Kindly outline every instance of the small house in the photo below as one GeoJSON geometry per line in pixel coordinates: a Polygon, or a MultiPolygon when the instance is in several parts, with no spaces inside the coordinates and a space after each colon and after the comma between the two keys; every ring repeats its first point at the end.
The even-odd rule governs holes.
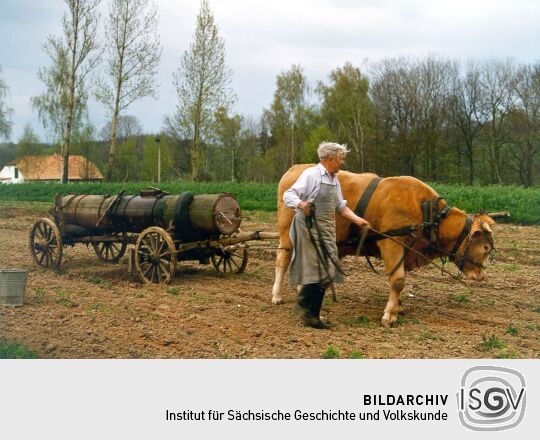
{"type": "MultiPolygon", "coordinates": [[[[62,156],[56,154],[49,156],[25,156],[13,161],[7,162],[0,171],[0,183],[18,183],[31,181],[48,182],[55,182],[60,181],[62,174],[62,156]]],[[[103,176],[95,164],[83,156],[79,155],[69,155],[68,180],[71,182],[81,182],[86,181],[95,182],[99,182],[103,180],[103,176]]]]}

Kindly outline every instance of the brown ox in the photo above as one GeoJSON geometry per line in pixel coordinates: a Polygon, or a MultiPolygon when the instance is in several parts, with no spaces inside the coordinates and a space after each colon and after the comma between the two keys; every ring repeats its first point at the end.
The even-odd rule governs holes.
{"type": "MultiPolygon", "coordinates": [[[[386,231],[411,225],[419,225],[423,223],[422,200],[432,200],[438,196],[432,188],[415,178],[407,176],[384,178],[375,191],[364,215],[376,231],[386,231]]],[[[368,255],[382,258],[388,274],[398,265],[394,273],[389,276],[390,295],[382,317],[382,325],[391,327],[397,320],[398,313],[402,312],[400,294],[405,284],[405,272],[427,264],[428,260],[410,252],[406,256],[405,261],[400,264],[405,249],[388,238],[366,246],[368,255]]],[[[470,230],[457,250],[454,261],[463,272],[467,279],[481,280],[485,277],[484,266],[492,250],[492,226],[495,222],[489,216],[482,214],[474,214],[470,230]]],[[[277,255],[275,280],[272,293],[272,304],[282,304],[281,286],[284,275],[290,263],[292,246],[289,236],[290,225],[295,211],[285,206],[282,200],[284,191],[291,187],[301,174],[310,164],[292,166],[280,180],[278,191],[278,225],[280,236],[280,243],[277,255]]],[[[418,231],[418,237],[413,248],[432,259],[450,254],[465,227],[467,214],[459,209],[452,207],[447,216],[440,222],[438,246],[434,246],[418,231]]],[[[338,175],[344,198],[351,209],[355,209],[362,194],[371,180],[377,176],[373,174],[358,174],[342,171],[338,175]]],[[[340,256],[353,255],[356,251],[356,247],[350,243],[350,222],[337,214],[336,223],[336,235],[340,256]]],[[[410,243],[412,238],[408,236],[395,237],[399,242],[410,243]]],[[[439,209],[444,208],[445,202],[440,200],[439,209]]]]}

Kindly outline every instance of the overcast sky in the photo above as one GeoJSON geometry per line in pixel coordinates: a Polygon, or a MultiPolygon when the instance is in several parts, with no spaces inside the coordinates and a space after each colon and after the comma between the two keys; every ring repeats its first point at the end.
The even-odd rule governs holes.
{"type": "MultiPolygon", "coordinates": [[[[233,72],[233,87],[237,96],[236,111],[257,118],[271,102],[277,74],[296,63],[302,65],[311,85],[326,79],[330,71],[348,61],[362,68],[383,58],[404,55],[423,56],[432,53],[461,60],[492,57],[503,58],[511,57],[520,62],[540,62],[540,1],[533,0],[257,0],[210,0],[210,6],[226,45],[227,61],[233,72]]],[[[45,141],[46,133],[29,103],[30,97],[40,94],[44,88],[35,75],[39,67],[48,65],[49,60],[41,48],[47,34],[60,35],[62,14],[65,8],[63,0],[0,0],[0,62],[2,77],[10,88],[8,104],[14,111],[12,140],[18,140],[25,124],[30,123],[45,141]]],[[[158,101],[147,97],[131,106],[128,111],[140,120],[146,132],[156,132],[161,129],[164,115],[173,113],[176,105],[175,89],[172,84],[172,72],[178,68],[181,55],[192,39],[199,0],[157,0],[160,11],[160,30],[163,53],[158,79],[160,92],[158,101]]],[[[89,118],[99,131],[107,117],[100,104],[91,101],[89,118]]],[[[103,0],[101,7],[102,23],[107,13],[107,0],[103,0]]]]}

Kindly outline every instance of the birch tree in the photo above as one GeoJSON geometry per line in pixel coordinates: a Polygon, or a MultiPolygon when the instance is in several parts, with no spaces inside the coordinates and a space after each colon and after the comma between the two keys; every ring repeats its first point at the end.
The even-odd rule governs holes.
{"type": "Polygon", "coordinates": [[[97,65],[101,56],[96,39],[98,20],[97,8],[101,0],[64,0],[68,8],[62,19],[63,35],[59,37],[49,36],[44,46],[44,51],[51,57],[52,65],[39,71],[37,76],[46,86],[45,92],[41,95],[31,99],[33,107],[38,110],[39,115],[45,127],[50,123],[53,129],[59,136],[63,161],[61,182],[65,184],[68,180],[68,166],[74,128],[84,112],[88,95],[86,82],[89,74],[97,65]]]}
{"type": "MultiPolygon", "coordinates": [[[[12,110],[5,104],[5,100],[8,94],[9,88],[0,76],[0,138],[5,138],[6,140],[10,137],[12,125],[11,116],[12,110]]],[[[0,75],[1,73],[1,67],[0,69],[0,75]]]]}
{"type": "Polygon", "coordinates": [[[105,105],[111,116],[110,146],[106,176],[109,181],[112,177],[117,153],[118,125],[120,115],[134,102],[139,99],[150,96],[156,98],[158,90],[155,80],[162,52],[159,36],[157,31],[159,22],[157,6],[149,0],[112,0],[109,9],[109,15],[106,27],[106,34],[107,64],[106,68],[107,78],[99,81],[96,94],[97,99],[105,105]]]}
{"type": "Polygon", "coordinates": [[[215,125],[215,116],[219,108],[227,109],[231,106],[235,98],[230,86],[232,71],[226,66],[225,57],[225,43],[223,38],[219,36],[219,32],[207,0],[202,0],[200,10],[197,16],[197,24],[193,40],[189,48],[182,56],[179,69],[173,74],[173,82],[178,94],[178,105],[174,122],[168,121],[168,125],[174,127],[175,131],[179,133],[190,142],[191,176],[193,180],[201,180],[207,177],[205,143],[212,137],[212,130],[215,125]]]}

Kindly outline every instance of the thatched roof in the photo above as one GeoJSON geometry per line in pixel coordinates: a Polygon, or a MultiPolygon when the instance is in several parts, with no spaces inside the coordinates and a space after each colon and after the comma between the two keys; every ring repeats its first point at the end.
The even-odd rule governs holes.
{"type": "MultiPolygon", "coordinates": [[[[27,156],[17,159],[16,164],[25,180],[60,180],[62,171],[62,157],[57,154],[50,156],[27,156]]],[[[79,155],[69,155],[68,180],[102,180],[103,176],[95,164],[94,164],[83,156],[79,155]]]]}

